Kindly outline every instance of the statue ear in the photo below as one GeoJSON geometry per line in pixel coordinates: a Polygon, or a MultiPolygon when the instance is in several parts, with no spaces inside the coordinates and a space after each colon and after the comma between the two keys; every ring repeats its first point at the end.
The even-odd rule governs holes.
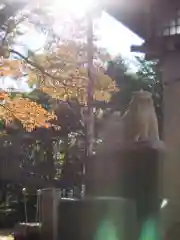
{"type": "Polygon", "coordinates": [[[133,101],[134,98],[132,97],[129,103],[129,106],[132,105],[133,101]]]}
{"type": "Polygon", "coordinates": [[[135,101],[135,96],[132,96],[132,97],[129,103],[129,107],[133,105],[135,101]]]}

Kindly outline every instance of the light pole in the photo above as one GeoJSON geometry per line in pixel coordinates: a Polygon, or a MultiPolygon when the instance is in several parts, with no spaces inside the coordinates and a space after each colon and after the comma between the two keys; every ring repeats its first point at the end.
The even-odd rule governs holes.
{"type": "MultiPolygon", "coordinates": [[[[93,154],[94,133],[94,118],[93,109],[94,89],[94,74],[93,57],[94,53],[93,40],[93,12],[91,8],[87,13],[86,17],[87,23],[87,68],[88,76],[87,95],[87,111],[86,124],[85,122],[86,128],[86,144],[85,148],[86,156],[85,163],[83,167],[83,176],[85,180],[86,172],[87,161],[89,161],[93,154]]],[[[84,197],[86,193],[86,188],[85,183],[83,180],[82,189],[82,197],[84,197]]]]}
{"type": "Polygon", "coordinates": [[[88,157],[91,157],[93,153],[94,132],[94,119],[93,110],[94,90],[94,77],[93,54],[94,56],[93,51],[94,51],[93,46],[93,16],[92,11],[89,11],[87,15],[87,50],[88,70],[88,82],[87,97],[88,115],[87,134],[88,138],[88,142],[87,153],[88,157]]]}

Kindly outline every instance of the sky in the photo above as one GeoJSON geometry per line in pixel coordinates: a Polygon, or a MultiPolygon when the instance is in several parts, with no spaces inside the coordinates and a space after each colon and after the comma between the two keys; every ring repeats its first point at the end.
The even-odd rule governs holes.
{"type": "MultiPolygon", "coordinates": [[[[124,26],[119,22],[109,15],[107,13],[103,12],[100,19],[98,21],[98,38],[99,36],[98,44],[102,47],[106,48],[109,53],[114,57],[120,54],[126,59],[129,61],[129,66],[134,72],[137,68],[135,62],[134,56],[138,54],[131,53],[130,50],[131,45],[138,45],[142,44],[143,40],[124,26]]],[[[16,50],[17,50],[23,54],[26,54],[26,49],[34,50],[38,49],[42,46],[45,41],[44,36],[34,32],[33,30],[28,32],[25,36],[22,36],[20,40],[24,46],[16,46],[16,50]]],[[[18,91],[29,91],[31,90],[28,85],[27,80],[24,78],[17,81],[10,77],[0,78],[0,88],[6,90],[10,88],[14,88],[18,91]]]]}
{"type": "Polygon", "coordinates": [[[115,55],[121,54],[126,57],[131,59],[133,55],[130,51],[130,46],[134,44],[135,44],[139,45],[143,43],[143,40],[131,31],[118,21],[107,13],[103,12],[101,19],[99,21],[100,41],[101,45],[106,48],[110,53],[113,56],[117,56],[115,55]]]}

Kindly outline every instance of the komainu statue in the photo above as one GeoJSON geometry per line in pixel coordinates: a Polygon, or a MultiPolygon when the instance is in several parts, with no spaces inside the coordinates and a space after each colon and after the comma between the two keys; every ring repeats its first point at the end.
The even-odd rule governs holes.
{"type": "Polygon", "coordinates": [[[131,102],[129,103],[129,107],[128,109],[124,114],[121,119],[122,122],[123,140],[125,143],[131,141],[138,141],[159,140],[158,122],[157,119],[153,102],[152,95],[151,93],[146,91],[140,90],[141,91],[134,92],[131,102]]]}

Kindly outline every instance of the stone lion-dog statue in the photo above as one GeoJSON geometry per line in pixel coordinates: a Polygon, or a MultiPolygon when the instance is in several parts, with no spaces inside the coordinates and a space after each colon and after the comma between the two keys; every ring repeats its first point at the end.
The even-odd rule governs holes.
{"type": "Polygon", "coordinates": [[[123,141],[127,142],[132,141],[138,141],[159,140],[159,139],[158,123],[151,92],[141,90],[133,93],[133,96],[129,104],[128,110],[125,112],[121,119],[122,123],[123,139],[123,141]]]}

